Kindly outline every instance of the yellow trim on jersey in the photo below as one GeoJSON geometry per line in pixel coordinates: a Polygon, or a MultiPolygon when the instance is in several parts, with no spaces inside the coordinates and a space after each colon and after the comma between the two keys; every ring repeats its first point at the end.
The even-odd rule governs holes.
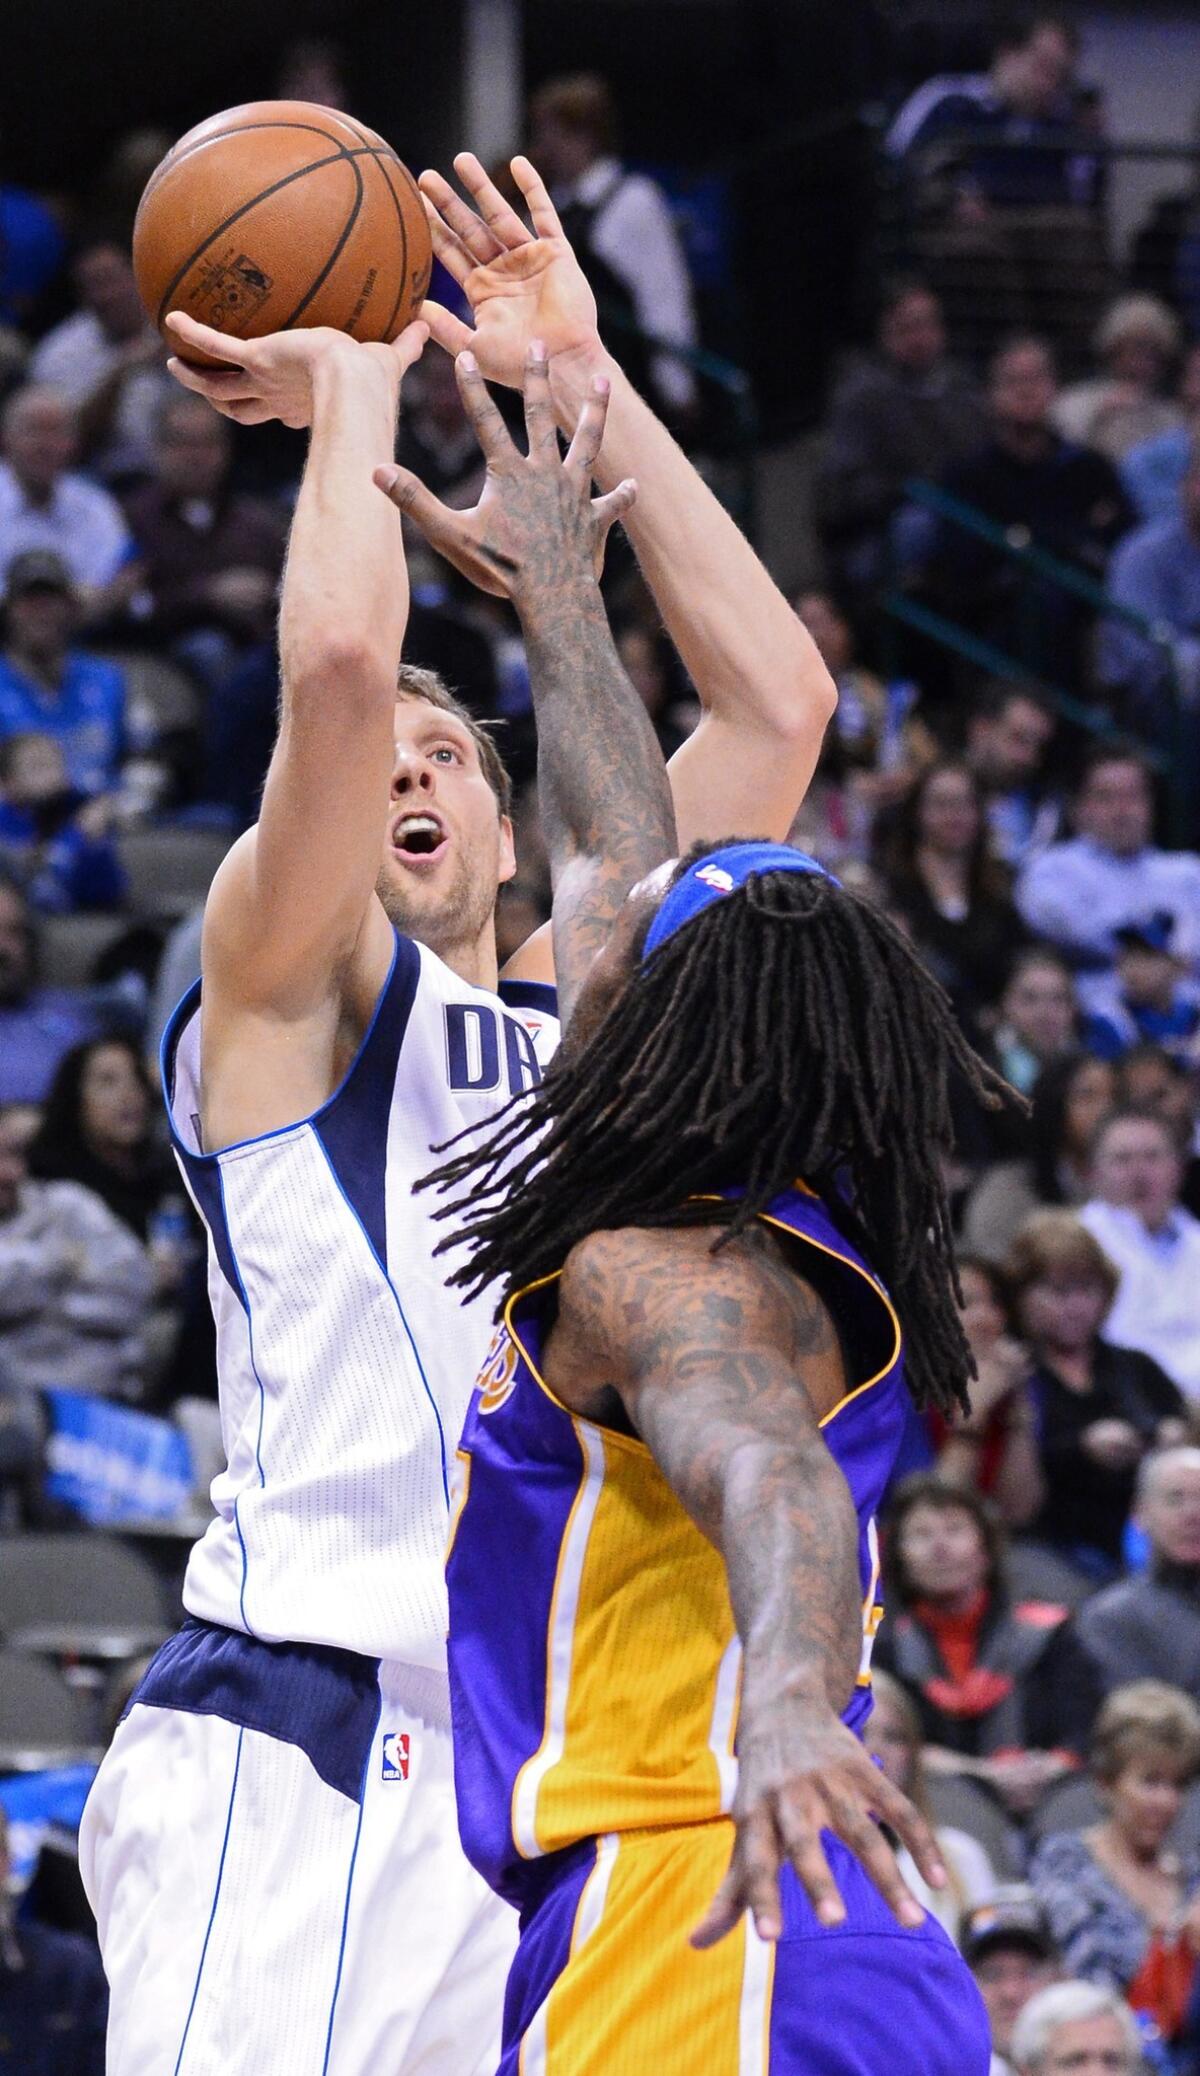
{"type": "Polygon", "coordinates": [[[458,1467],[446,1546],[444,1563],[448,1564],[454,1547],[459,1527],[469,1494],[472,1463],[472,1453],[460,1446],[456,1450],[456,1463],[458,1467]]]}

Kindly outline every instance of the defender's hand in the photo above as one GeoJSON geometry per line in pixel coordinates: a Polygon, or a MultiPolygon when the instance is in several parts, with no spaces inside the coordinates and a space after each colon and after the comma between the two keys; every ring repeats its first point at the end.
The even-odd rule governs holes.
{"type": "Polygon", "coordinates": [[[381,466],[374,474],[375,484],[421,529],[432,546],[481,589],[525,607],[561,594],[582,579],[595,580],[601,572],[607,531],[633,505],[637,487],[628,479],[605,496],[591,498],[591,471],[602,442],[608,399],[605,379],[596,377],[566,456],[560,459],[544,346],[534,340],[526,366],[524,388],[529,451],[524,456],[512,440],[490,396],[474,355],[464,351],[455,362],[459,389],[487,464],[483,493],[473,511],[447,509],[410,471],[394,465],[381,466]]]}
{"type": "Polygon", "coordinates": [[[833,1831],[853,1851],[902,1926],[913,1928],[924,1922],[925,1911],[904,1882],[893,1851],[876,1820],[882,1820],[908,1848],[924,1878],[935,1888],[944,1884],[944,1870],[931,1829],[912,1804],[872,1762],[863,1746],[826,1703],[783,1696],[748,1714],[744,1706],[739,1741],[739,1783],[733,1813],[737,1832],[729,1872],[691,1942],[700,1949],[717,1943],[750,1909],[759,1937],[775,1941],[783,1929],[778,1875],[785,1860],[793,1867],[824,1925],[842,1923],[846,1910],[821,1844],[821,1830],[833,1831]]]}
{"type": "Polygon", "coordinates": [[[397,387],[405,372],[419,359],[430,331],[422,320],[414,321],[390,344],[361,343],[328,326],[286,331],[251,340],[232,339],[176,310],[165,321],[181,348],[202,351],[230,365],[208,369],[173,357],[168,363],[171,373],[185,387],[205,397],[226,416],[242,424],[257,424],[276,419],[295,429],[310,425],[313,411],[313,384],[320,366],[338,358],[365,374],[369,367],[397,387]]]}
{"type": "Polygon", "coordinates": [[[543,341],[553,369],[563,360],[603,360],[594,295],[564,232],[545,185],[528,159],[517,156],[510,165],[531,212],[532,233],[490,180],[478,158],[465,151],[454,159],[455,170],[477,206],[473,210],[438,172],[426,171],[419,178],[436,255],[464,290],[474,317],[473,328],[430,300],[421,309],[435,340],[453,354],[473,350],[486,379],[521,388],[532,340],[543,341]]]}

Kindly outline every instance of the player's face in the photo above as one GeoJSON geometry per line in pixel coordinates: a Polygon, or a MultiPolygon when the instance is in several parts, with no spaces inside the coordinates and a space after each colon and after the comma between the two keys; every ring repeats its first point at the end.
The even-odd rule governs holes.
{"type": "Polygon", "coordinates": [[[510,821],[501,815],[469,731],[455,717],[420,699],[403,697],[396,701],[393,766],[387,824],[377,892],[392,922],[440,955],[477,943],[491,923],[499,886],[514,875],[515,862],[510,821]]]}

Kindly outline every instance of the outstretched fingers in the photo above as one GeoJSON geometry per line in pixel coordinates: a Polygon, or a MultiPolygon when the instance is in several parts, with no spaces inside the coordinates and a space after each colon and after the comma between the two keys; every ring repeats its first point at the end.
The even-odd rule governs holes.
{"type": "Polygon", "coordinates": [[[433,341],[454,358],[463,351],[471,350],[475,344],[472,328],[438,302],[427,298],[421,306],[420,317],[427,324],[433,341]]]}
{"type": "Polygon", "coordinates": [[[478,214],[467,205],[444,177],[434,169],[428,169],[421,174],[418,184],[426,202],[432,205],[444,223],[478,264],[486,265],[499,256],[506,248],[478,214]]]}
{"type": "Polygon", "coordinates": [[[470,350],[459,353],[455,363],[456,377],[465,412],[470,420],[480,447],[490,467],[503,470],[520,457],[498,410],[490,395],[474,354],[470,350]]]}
{"type": "Polygon", "coordinates": [[[610,399],[610,384],[607,377],[598,375],[593,377],[566,455],[565,464],[569,469],[578,468],[590,476],[601,451],[610,399]]]}
{"type": "Polygon", "coordinates": [[[551,392],[548,357],[544,343],[538,339],[531,342],[526,362],[523,389],[524,412],[530,458],[535,461],[558,463],[558,430],[551,392]]]}
{"type": "Polygon", "coordinates": [[[903,1792],[877,1768],[873,1767],[872,1800],[877,1813],[908,1849],[923,1879],[934,1889],[944,1888],[947,1878],[946,1870],[932,1826],[903,1792]]]}
{"type": "Polygon", "coordinates": [[[738,1825],[729,1870],[702,1922],[691,1935],[690,1944],[699,1950],[712,1946],[734,1928],[748,1908],[751,1912],[760,1938],[773,1940],[778,1938],[783,1924],[779,1892],[780,1842],[768,1804],[760,1803],[738,1825]]]}
{"type": "Polygon", "coordinates": [[[530,231],[490,177],[476,155],[468,150],[456,155],[454,161],[455,170],[463,184],[471,194],[488,229],[499,245],[507,251],[532,240],[530,231]]]}
{"type": "Polygon", "coordinates": [[[595,498],[592,502],[593,516],[601,530],[601,539],[605,536],[614,524],[623,519],[635,504],[638,492],[635,479],[627,478],[605,495],[595,498]]]}
{"type": "Polygon", "coordinates": [[[563,239],[565,235],[559,218],[544,182],[529,159],[523,155],[518,155],[511,160],[512,173],[528,205],[534,229],[539,237],[563,239]]]}
{"type": "Polygon", "coordinates": [[[462,518],[444,506],[413,472],[397,464],[384,464],[373,470],[373,481],[404,516],[411,518],[436,548],[462,518]]]}
{"type": "Polygon", "coordinates": [[[172,310],[165,319],[165,326],[179,348],[202,352],[223,364],[223,371],[231,366],[244,369],[252,361],[254,342],[229,336],[200,322],[181,310],[172,310]]]}
{"type": "Polygon", "coordinates": [[[477,264],[467,247],[445,221],[426,193],[422,191],[422,200],[430,233],[434,255],[460,286],[464,286],[477,264]]]}

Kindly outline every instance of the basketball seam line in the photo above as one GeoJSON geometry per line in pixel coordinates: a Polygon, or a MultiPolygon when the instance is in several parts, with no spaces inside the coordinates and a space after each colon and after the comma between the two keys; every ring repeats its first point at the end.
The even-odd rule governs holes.
{"type": "Polygon", "coordinates": [[[350,162],[356,174],[358,170],[353,161],[363,156],[380,157],[378,148],[365,146],[351,149],[340,147],[326,157],[309,163],[284,176],[252,197],[218,225],[186,259],[168,285],[159,304],[156,322],[160,327],[171,305],[170,300],[186,276],[213,244],[256,206],[310,173],[343,160],[350,162]]]}
{"type": "MultiPolygon", "coordinates": [[[[397,292],[385,331],[385,338],[390,339],[395,325],[395,321],[408,284],[408,234],[400,199],[386,170],[386,164],[376,149],[375,156],[386,188],[395,210],[402,242],[401,269],[397,292]]],[[[366,130],[352,118],[347,118],[366,143],[366,130]]],[[[389,148],[389,158],[406,172],[401,163],[389,148]]],[[[413,181],[413,187],[419,202],[420,195],[413,181]]]]}
{"type": "Polygon", "coordinates": [[[345,248],[359,217],[364,195],[364,181],[359,167],[355,163],[352,167],[357,185],[356,196],[348,218],[325,265],[301,299],[297,306],[280,326],[281,331],[292,328],[324,284],[345,248]]]}
{"type": "MultiPolygon", "coordinates": [[[[188,161],[192,155],[214,143],[242,134],[252,134],[267,130],[292,130],[321,137],[340,151],[346,149],[329,131],[316,124],[274,120],[249,124],[235,125],[198,140],[177,156],[170,152],[152,174],[141,197],[144,202],[166,175],[188,161]]],[[[365,142],[365,134],[357,125],[353,125],[353,133],[365,142]]],[[[349,127],[351,119],[345,119],[349,127]]]]}

